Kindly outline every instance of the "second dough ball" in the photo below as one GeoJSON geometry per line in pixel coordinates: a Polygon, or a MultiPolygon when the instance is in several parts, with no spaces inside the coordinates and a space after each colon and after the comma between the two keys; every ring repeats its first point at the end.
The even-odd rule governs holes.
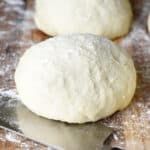
{"type": "Polygon", "coordinates": [[[35,20],[38,27],[40,29],[46,33],[50,35],[66,34],[71,33],[90,33],[104,36],[112,39],[123,35],[127,33],[128,33],[130,26],[132,18],[132,14],[131,7],[129,1],[130,0],[74,0],[36,0],[36,9],[35,20]]]}

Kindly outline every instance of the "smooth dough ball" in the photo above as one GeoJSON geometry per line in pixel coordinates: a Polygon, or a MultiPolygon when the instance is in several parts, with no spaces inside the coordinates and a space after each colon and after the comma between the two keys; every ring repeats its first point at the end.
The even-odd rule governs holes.
{"type": "Polygon", "coordinates": [[[122,49],[108,40],[94,35],[86,34],[76,34],[72,35],[67,35],[51,38],[34,46],[27,50],[21,59],[15,73],[15,79],[17,88],[23,103],[32,111],[41,116],[51,119],[59,120],[72,123],[76,123],[93,122],[110,115],[116,111],[125,108],[130,102],[135,90],[136,84],[136,73],[133,62],[129,55],[122,49]]]}
{"type": "Polygon", "coordinates": [[[132,18],[132,13],[131,6],[129,0],[60,0],[36,0],[36,6],[35,21],[39,29],[50,35],[54,35],[76,33],[89,33],[98,35],[102,35],[109,38],[114,38],[122,36],[128,33],[130,26],[132,18]]]}

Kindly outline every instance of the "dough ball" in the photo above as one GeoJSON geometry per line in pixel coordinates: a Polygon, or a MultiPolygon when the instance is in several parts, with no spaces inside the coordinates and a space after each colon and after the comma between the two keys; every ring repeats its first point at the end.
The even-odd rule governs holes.
{"type": "Polygon", "coordinates": [[[73,35],[67,35],[54,37],[49,39],[34,46],[27,50],[21,59],[15,73],[15,79],[17,88],[23,103],[32,111],[41,116],[51,119],[59,120],[72,123],[76,123],[93,122],[110,115],[116,111],[125,108],[130,102],[135,90],[136,82],[136,74],[133,62],[129,55],[122,49],[108,40],[95,35],[85,34],[75,34],[73,35]]]}
{"type": "Polygon", "coordinates": [[[36,6],[35,21],[39,29],[50,35],[54,35],[76,33],[89,33],[98,35],[102,35],[109,38],[114,38],[122,36],[128,33],[130,26],[132,18],[132,13],[131,6],[129,0],[84,0],[86,1],[80,0],[36,0],[36,6]]]}
{"type": "Polygon", "coordinates": [[[150,15],[149,13],[148,20],[148,30],[150,33],[150,15]]]}

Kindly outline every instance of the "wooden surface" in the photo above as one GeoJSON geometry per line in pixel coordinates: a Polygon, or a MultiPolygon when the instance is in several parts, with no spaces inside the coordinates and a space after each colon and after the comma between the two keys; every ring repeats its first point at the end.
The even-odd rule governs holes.
{"type": "MultiPolygon", "coordinates": [[[[2,127],[0,127],[0,150],[48,150],[48,148],[47,146],[40,143],[34,141],[25,137],[24,137],[21,135],[15,132],[2,127]]],[[[49,150],[53,150],[54,149],[50,149],[49,147],[49,150]]]]}
{"type": "MultiPolygon", "coordinates": [[[[101,121],[101,122],[107,126],[111,126],[116,130],[107,142],[113,146],[111,147],[119,147],[123,149],[132,150],[150,150],[150,36],[147,30],[147,17],[150,12],[150,0],[131,0],[134,14],[133,22],[131,30],[129,34],[125,37],[119,38],[116,42],[127,50],[133,57],[136,69],[137,69],[137,87],[135,95],[132,102],[128,108],[120,112],[115,113],[114,115],[101,121]]],[[[14,71],[20,57],[27,48],[34,44],[43,40],[47,38],[47,36],[38,30],[34,24],[33,19],[33,0],[0,0],[0,92],[11,90],[15,91],[15,86],[13,78],[14,71]]],[[[0,150],[2,145],[6,142],[0,142],[0,150]]],[[[0,130],[1,134],[4,130],[0,130]]]]}

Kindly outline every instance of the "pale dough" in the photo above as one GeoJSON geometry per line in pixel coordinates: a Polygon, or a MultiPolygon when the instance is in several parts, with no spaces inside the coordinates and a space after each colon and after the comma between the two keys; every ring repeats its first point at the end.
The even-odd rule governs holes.
{"type": "Polygon", "coordinates": [[[23,103],[31,110],[37,114],[46,118],[64,121],[72,123],[81,123],[95,121],[110,115],[116,111],[125,108],[130,102],[134,93],[136,85],[136,73],[132,59],[123,49],[106,39],[95,35],[87,34],[73,34],[75,35],[56,36],[58,37],[51,38],[34,46],[27,50],[21,59],[15,73],[15,79],[17,88],[23,103]]]}
{"type": "Polygon", "coordinates": [[[50,35],[55,35],[73,33],[90,33],[98,35],[102,35],[109,38],[114,38],[122,36],[128,33],[131,23],[132,17],[132,13],[131,6],[129,0],[36,0],[36,6],[35,21],[39,29],[50,35]]]}

